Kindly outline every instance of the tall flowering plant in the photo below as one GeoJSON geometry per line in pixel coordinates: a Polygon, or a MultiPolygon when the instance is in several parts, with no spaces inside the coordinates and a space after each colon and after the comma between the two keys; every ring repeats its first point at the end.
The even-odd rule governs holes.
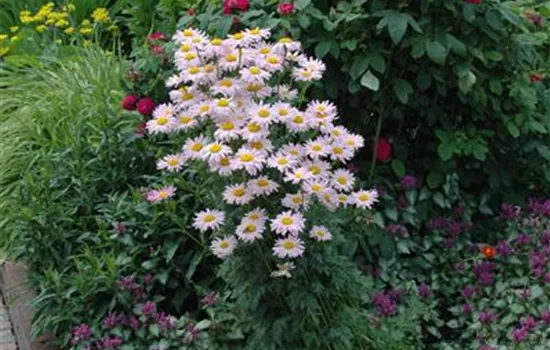
{"type": "MultiPolygon", "coordinates": [[[[312,82],[321,79],[325,66],[320,60],[308,57],[300,51],[300,43],[284,37],[275,42],[267,42],[271,34],[268,30],[256,28],[230,35],[225,39],[209,37],[199,30],[187,29],[177,32],[173,39],[178,47],[173,59],[178,72],[168,79],[167,86],[174,89],[170,92],[170,102],[158,106],[145,127],[151,136],[185,134],[181,149],[158,160],[157,167],[163,171],[176,172],[186,167],[205,167],[212,175],[223,180],[224,188],[220,192],[218,206],[196,212],[192,226],[201,232],[213,232],[210,248],[214,255],[222,259],[231,256],[240,245],[250,245],[261,240],[268,242],[279,267],[272,272],[273,277],[284,276],[289,277],[294,266],[293,259],[303,256],[309,241],[319,242],[331,240],[332,232],[307,214],[319,205],[332,212],[339,207],[371,208],[379,196],[375,190],[354,190],[356,180],[350,171],[338,166],[347,164],[364,142],[363,138],[336,124],[338,112],[330,101],[305,101],[305,92],[312,82]]],[[[149,191],[145,197],[152,203],[157,203],[176,195],[176,188],[170,186],[149,191]]]]}

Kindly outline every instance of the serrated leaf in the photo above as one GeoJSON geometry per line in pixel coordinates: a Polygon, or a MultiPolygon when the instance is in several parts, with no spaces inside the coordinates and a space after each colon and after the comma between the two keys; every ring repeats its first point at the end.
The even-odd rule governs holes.
{"type": "Polygon", "coordinates": [[[362,85],[373,91],[378,91],[380,86],[380,82],[378,78],[369,70],[362,76],[361,81],[361,85],[362,85]]]}

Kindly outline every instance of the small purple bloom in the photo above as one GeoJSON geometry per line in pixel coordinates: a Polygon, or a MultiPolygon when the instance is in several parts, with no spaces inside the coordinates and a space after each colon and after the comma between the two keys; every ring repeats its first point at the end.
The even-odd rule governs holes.
{"type": "Polygon", "coordinates": [[[117,349],[121,346],[123,342],[121,338],[117,337],[112,338],[106,337],[100,340],[98,344],[97,344],[99,349],[112,350],[117,349]]]}
{"type": "Polygon", "coordinates": [[[407,291],[403,288],[394,288],[388,292],[388,296],[389,295],[397,302],[401,301],[402,298],[406,295],[407,291]]]}
{"type": "Polygon", "coordinates": [[[480,263],[473,266],[473,272],[477,278],[479,283],[484,286],[488,286],[493,284],[494,280],[494,272],[496,268],[495,264],[491,262],[484,261],[480,263]]]}
{"type": "Polygon", "coordinates": [[[409,205],[407,198],[403,195],[400,195],[398,199],[397,204],[398,209],[402,210],[406,209],[409,205]]]}
{"type": "Polygon", "coordinates": [[[500,209],[500,216],[504,218],[504,219],[511,220],[515,219],[519,215],[520,209],[519,207],[512,204],[504,203],[502,203],[500,209]]]}
{"type": "Polygon", "coordinates": [[[143,279],[143,283],[147,286],[149,286],[151,285],[153,281],[153,277],[152,275],[148,273],[149,274],[144,275],[143,279]]]}
{"type": "Polygon", "coordinates": [[[524,289],[520,290],[520,291],[519,295],[521,299],[529,299],[531,295],[530,290],[528,289],[524,289]]]}
{"type": "Polygon", "coordinates": [[[471,314],[472,310],[472,308],[470,304],[469,303],[465,303],[463,306],[463,314],[466,316],[470,314],[471,314]]]}
{"type": "Polygon", "coordinates": [[[442,243],[443,247],[448,249],[454,247],[454,246],[456,242],[454,238],[450,237],[449,237],[442,243]]]}
{"type": "Polygon", "coordinates": [[[376,292],[373,297],[373,303],[376,308],[381,316],[391,316],[397,313],[397,305],[394,299],[389,295],[382,291],[380,292],[376,292]]]}
{"type": "Polygon", "coordinates": [[[461,261],[463,262],[456,263],[454,266],[455,270],[460,271],[464,271],[466,267],[466,266],[465,262],[461,261]]]}
{"type": "Polygon", "coordinates": [[[536,327],[536,321],[534,317],[530,315],[529,315],[521,319],[521,323],[522,327],[526,329],[526,330],[530,330],[536,327]]]}
{"type": "Polygon", "coordinates": [[[482,311],[480,314],[478,319],[480,323],[484,324],[482,325],[487,325],[492,323],[495,319],[496,318],[495,314],[489,311],[482,311]]]}
{"type": "Polygon", "coordinates": [[[530,242],[530,236],[526,234],[522,234],[515,239],[515,243],[520,246],[528,245],[530,242]]]}
{"type": "Polygon", "coordinates": [[[550,325],[550,310],[546,310],[541,313],[540,318],[543,324],[548,325],[550,325]]]}
{"type": "Polygon", "coordinates": [[[186,326],[187,333],[188,332],[184,338],[184,342],[186,343],[190,343],[194,342],[199,335],[200,331],[200,329],[193,324],[190,324],[186,326]]]}
{"type": "Polygon", "coordinates": [[[418,286],[418,291],[420,296],[424,299],[426,299],[430,297],[432,293],[431,289],[430,288],[427,284],[423,283],[422,284],[418,286]]]}
{"type": "Polygon", "coordinates": [[[118,222],[112,222],[113,232],[117,234],[118,235],[122,235],[127,231],[127,227],[125,224],[118,222]]]}
{"type": "Polygon", "coordinates": [[[523,328],[517,328],[512,331],[512,338],[515,343],[520,343],[524,341],[527,337],[528,335],[528,331],[526,328],[522,327],[523,328]]]}
{"type": "Polygon", "coordinates": [[[401,180],[401,184],[404,190],[412,190],[417,188],[418,184],[417,178],[415,176],[409,175],[404,175],[401,180]]]}
{"type": "Polygon", "coordinates": [[[497,254],[503,256],[509,256],[515,254],[515,251],[511,245],[506,240],[502,240],[504,241],[501,241],[497,244],[496,249],[497,254]]]}
{"type": "Polygon", "coordinates": [[[209,292],[203,297],[201,301],[205,309],[206,308],[210,307],[216,304],[219,298],[219,293],[215,292],[209,292]]]}
{"type": "Polygon", "coordinates": [[[141,311],[143,315],[149,318],[155,315],[156,313],[156,306],[155,302],[151,301],[144,303],[141,307],[141,311]]]}
{"type": "Polygon", "coordinates": [[[485,345],[481,346],[479,350],[497,350],[497,348],[489,345],[485,345]]]}
{"type": "Polygon", "coordinates": [[[139,327],[139,323],[138,319],[134,316],[130,316],[128,319],[128,324],[132,330],[137,331],[137,330],[139,327]]]}
{"type": "Polygon", "coordinates": [[[170,330],[175,329],[177,325],[177,321],[174,317],[169,315],[165,313],[158,313],[156,316],[156,322],[159,327],[160,331],[166,331],[170,330]]]}
{"type": "Polygon", "coordinates": [[[86,324],[81,324],[73,328],[73,342],[74,344],[78,344],[82,341],[87,340],[91,337],[92,331],[90,327],[86,324]]]}
{"type": "Polygon", "coordinates": [[[426,224],[425,224],[428,229],[432,229],[436,230],[445,228],[447,225],[447,219],[443,218],[435,218],[427,221],[426,224]]]}
{"type": "Polygon", "coordinates": [[[477,293],[478,289],[476,286],[471,285],[466,287],[461,291],[462,296],[465,298],[471,298],[477,293]]]}
{"type": "Polygon", "coordinates": [[[105,317],[103,323],[103,327],[106,329],[111,329],[115,327],[119,322],[120,318],[116,313],[111,312],[105,317]]]}
{"type": "Polygon", "coordinates": [[[386,226],[386,230],[390,233],[395,237],[408,237],[409,233],[406,227],[401,225],[393,224],[389,224],[386,226]]]}

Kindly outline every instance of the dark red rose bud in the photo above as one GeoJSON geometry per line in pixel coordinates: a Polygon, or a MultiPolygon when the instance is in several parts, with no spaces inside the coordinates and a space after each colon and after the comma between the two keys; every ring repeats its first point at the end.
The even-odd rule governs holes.
{"type": "Polygon", "coordinates": [[[294,10],[294,5],[291,3],[280,3],[278,7],[278,13],[284,16],[292,14],[294,10]]]}
{"type": "Polygon", "coordinates": [[[143,137],[145,133],[146,127],[147,124],[145,122],[141,122],[138,126],[136,130],[136,135],[139,137],[143,137]]]}
{"type": "Polygon", "coordinates": [[[534,74],[530,74],[530,79],[531,83],[533,83],[540,82],[544,80],[544,76],[539,74],[533,73],[534,74]]]}
{"type": "Polygon", "coordinates": [[[378,145],[376,151],[376,158],[377,160],[382,162],[386,162],[391,158],[392,148],[392,147],[388,139],[384,138],[378,138],[378,145]]]}
{"type": "Polygon", "coordinates": [[[121,101],[121,105],[123,109],[130,111],[132,111],[136,109],[136,104],[138,100],[137,96],[133,94],[129,94],[124,97],[125,98],[121,101]]]}
{"type": "Polygon", "coordinates": [[[151,98],[147,97],[140,99],[137,103],[137,110],[140,114],[145,115],[151,115],[156,106],[154,101],[151,98]]]}
{"type": "Polygon", "coordinates": [[[149,42],[158,40],[161,41],[165,41],[167,38],[165,34],[159,31],[157,31],[147,36],[146,40],[149,42]]]}
{"type": "Polygon", "coordinates": [[[240,11],[241,12],[245,12],[249,10],[250,4],[249,0],[224,0],[223,3],[223,14],[226,15],[230,14],[232,10],[240,11]]]}
{"type": "Polygon", "coordinates": [[[159,56],[163,56],[164,54],[164,48],[162,46],[158,45],[155,45],[151,46],[151,51],[154,55],[159,56]]]}
{"type": "Polygon", "coordinates": [[[187,12],[186,10],[188,16],[194,16],[195,14],[195,9],[193,8],[189,8],[188,10],[187,8],[187,12]]]}

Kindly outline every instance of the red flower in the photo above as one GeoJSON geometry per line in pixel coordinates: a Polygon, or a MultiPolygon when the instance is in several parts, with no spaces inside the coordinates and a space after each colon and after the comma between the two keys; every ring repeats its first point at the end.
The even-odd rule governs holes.
{"type": "Polygon", "coordinates": [[[481,248],[481,251],[485,258],[489,259],[493,259],[494,258],[496,254],[496,250],[494,247],[490,246],[485,246],[481,248]]]}
{"type": "Polygon", "coordinates": [[[165,55],[164,54],[164,48],[162,46],[158,45],[154,45],[151,47],[151,51],[154,55],[159,56],[165,55]]]}
{"type": "Polygon", "coordinates": [[[539,14],[535,13],[527,12],[525,14],[525,18],[529,21],[538,26],[543,26],[544,24],[544,17],[539,14]]]}
{"type": "Polygon", "coordinates": [[[534,83],[543,81],[545,77],[542,75],[534,73],[533,73],[531,74],[530,75],[530,79],[531,83],[534,83]]]}
{"type": "Polygon", "coordinates": [[[469,3],[474,4],[480,4],[482,0],[465,0],[463,1],[469,3]]]}
{"type": "Polygon", "coordinates": [[[249,0],[224,0],[223,3],[223,14],[226,15],[230,14],[232,10],[240,11],[241,12],[245,12],[249,10],[250,5],[249,0]]]}
{"type": "Polygon", "coordinates": [[[151,42],[149,41],[154,41],[158,40],[163,41],[167,39],[166,35],[163,33],[159,31],[157,31],[147,36],[146,41],[151,42]]]}
{"type": "Polygon", "coordinates": [[[121,104],[122,108],[126,110],[131,111],[136,109],[136,104],[138,100],[137,96],[133,94],[127,94],[121,102],[121,104]]]}
{"type": "Polygon", "coordinates": [[[294,9],[294,5],[291,3],[280,3],[278,7],[278,10],[279,14],[284,15],[282,16],[288,15],[293,13],[294,9]]]}
{"type": "Polygon", "coordinates": [[[376,159],[379,161],[386,162],[391,158],[392,148],[392,147],[390,143],[387,138],[378,138],[378,146],[376,150],[376,159]]]}
{"type": "Polygon", "coordinates": [[[195,9],[193,8],[189,8],[187,11],[187,15],[190,16],[196,15],[195,14],[195,9]]]}
{"type": "Polygon", "coordinates": [[[154,101],[150,98],[148,97],[140,99],[137,103],[137,110],[140,114],[145,115],[151,115],[151,114],[155,108],[156,107],[154,101]]]}
{"type": "Polygon", "coordinates": [[[146,122],[141,122],[138,126],[136,131],[136,135],[140,137],[143,137],[145,133],[146,127],[146,122]]]}

